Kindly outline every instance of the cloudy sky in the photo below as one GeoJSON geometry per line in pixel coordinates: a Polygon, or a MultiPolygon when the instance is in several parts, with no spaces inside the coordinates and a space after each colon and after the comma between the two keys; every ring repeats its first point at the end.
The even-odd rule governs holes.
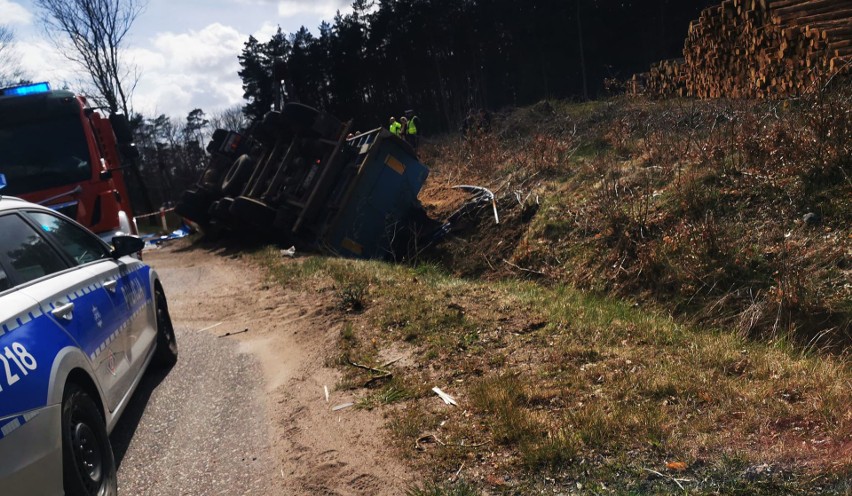
{"type": "MultiPolygon", "coordinates": [[[[134,25],[128,37],[128,56],[140,69],[140,80],[133,97],[134,109],[146,115],[165,114],[181,118],[194,108],[200,108],[209,113],[243,102],[237,57],[250,34],[262,41],[267,41],[279,25],[287,33],[293,32],[303,25],[314,31],[323,19],[331,21],[337,10],[348,12],[352,0],[148,0],[147,7],[134,25]]],[[[13,28],[18,53],[27,76],[32,80],[53,82],[55,87],[62,86],[62,81],[72,84],[80,78],[74,74],[78,69],[56,54],[48,43],[38,22],[36,9],[30,0],[0,0],[0,23],[13,28]]]]}

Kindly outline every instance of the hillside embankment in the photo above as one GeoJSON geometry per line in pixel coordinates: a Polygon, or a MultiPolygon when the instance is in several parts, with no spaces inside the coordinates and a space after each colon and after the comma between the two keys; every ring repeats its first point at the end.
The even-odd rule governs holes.
{"type": "Polygon", "coordinates": [[[333,389],[354,397],[355,408],[382,416],[395,454],[424,476],[408,492],[415,495],[524,494],[552,491],[571,494],[638,493],[837,494],[852,491],[852,371],[848,357],[852,303],[852,183],[850,179],[852,90],[847,83],[805,99],[774,102],[616,99],[586,103],[548,102],[495,114],[488,132],[432,139],[421,148],[421,157],[433,171],[420,197],[433,218],[445,218],[465,201],[453,184],[475,184],[494,190],[496,203],[466,214],[440,245],[419,250],[406,265],[311,256],[284,259],[274,247],[252,255],[276,283],[308,295],[321,306],[336,339],[325,360],[343,374],[333,389]],[[433,391],[434,386],[453,397],[457,405],[444,404],[433,391]]]}
{"type": "Polygon", "coordinates": [[[852,332],[852,83],[808,98],[776,102],[619,99],[581,104],[543,102],[529,108],[496,114],[491,132],[464,139],[452,137],[426,148],[424,160],[437,170],[420,199],[440,218],[459,201],[446,186],[459,183],[481,184],[497,192],[500,225],[487,210],[469,221],[477,226],[440,247],[436,254],[456,275],[494,277],[512,274],[548,282],[569,282],[579,287],[644,302],[653,301],[669,311],[743,335],[790,339],[814,347],[850,344],[852,332]]]}

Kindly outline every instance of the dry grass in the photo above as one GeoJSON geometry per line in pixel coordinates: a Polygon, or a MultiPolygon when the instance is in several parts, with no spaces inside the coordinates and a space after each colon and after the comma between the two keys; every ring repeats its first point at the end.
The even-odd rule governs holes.
{"type": "Polygon", "coordinates": [[[852,341],[852,170],[852,84],[846,83],[807,99],[770,103],[619,100],[548,108],[547,115],[530,111],[507,114],[495,124],[495,134],[467,141],[451,141],[427,150],[435,182],[424,194],[427,205],[448,176],[459,182],[481,182],[499,190],[504,197],[540,197],[542,206],[513,252],[511,262],[541,273],[548,279],[623,296],[650,298],[679,314],[691,316],[705,323],[735,328],[741,335],[790,340],[815,347],[834,346],[852,341]],[[534,119],[536,135],[512,135],[524,119],[534,119]]]}
{"type": "MultiPolygon", "coordinates": [[[[371,282],[362,314],[344,313],[332,297],[328,304],[345,322],[340,347],[331,357],[347,371],[343,386],[360,394],[359,407],[384,410],[401,455],[434,474],[436,481],[458,477],[483,488],[529,492],[552,487],[666,493],[678,488],[672,477],[691,491],[752,493],[842,491],[852,468],[852,387],[852,370],[845,360],[805,352],[780,340],[770,344],[747,340],[733,333],[695,329],[656,312],[622,302],[588,295],[563,285],[548,287],[521,281],[486,283],[457,279],[432,266],[411,267],[313,257],[299,261],[279,261],[274,250],[260,256],[283,284],[333,294],[354,278],[371,282]],[[384,349],[409,349],[407,361],[388,365],[393,380],[363,387],[375,374],[345,365],[348,359],[381,369],[384,349]],[[445,407],[429,389],[437,385],[458,399],[460,408],[445,407]],[[685,464],[682,472],[667,468],[673,461],[685,464]]],[[[420,487],[412,494],[451,494],[458,485],[420,487]]]]}
{"type": "Polygon", "coordinates": [[[462,198],[445,187],[465,182],[490,187],[500,196],[501,224],[473,219],[464,240],[448,240],[441,262],[403,266],[316,257],[282,261],[273,250],[256,255],[282,284],[315,292],[344,323],[338,349],[330,353],[329,363],[344,368],[343,384],[361,396],[358,406],[384,412],[401,456],[430,474],[436,483],[412,488],[411,494],[474,494],[480,489],[500,493],[666,494],[682,491],[705,494],[819,494],[852,492],[852,368],[848,359],[852,289],[851,89],[848,85],[810,100],[771,103],[616,100],[583,104],[546,103],[496,118],[493,134],[467,140],[449,139],[424,147],[424,157],[434,169],[422,198],[435,217],[454,209],[462,198]],[[458,399],[459,408],[444,406],[430,390],[437,385],[458,399]],[[349,366],[353,362],[392,372],[392,377],[376,380],[377,373],[349,366]],[[406,359],[386,366],[389,350],[406,359]],[[465,279],[452,274],[484,274],[488,279],[465,279]],[[819,214],[817,224],[802,221],[808,212],[819,214]]]}

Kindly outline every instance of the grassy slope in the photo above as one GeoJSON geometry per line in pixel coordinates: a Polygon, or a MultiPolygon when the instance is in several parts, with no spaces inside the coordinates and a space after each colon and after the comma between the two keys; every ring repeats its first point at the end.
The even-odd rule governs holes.
{"type": "Polygon", "coordinates": [[[358,390],[360,407],[384,411],[401,455],[430,474],[435,483],[411,490],[415,494],[529,493],[551,488],[566,492],[669,493],[684,488],[692,492],[755,494],[849,492],[852,470],[852,369],[848,360],[850,232],[849,134],[848,95],[839,101],[777,104],[609,101],[590,104],[543,104],[499,118],[493,135],[463,143],[451,140],[435,144],[425,151],[434,172],[422,197],[437,216],[459,204],[444,186],[461,182],[482,184],[498,191],[501,225],[495,225],[490,210],[474,217],[431,258],[409,266],[313,257],[285,262],[272,250],[257,255],[280,283],[318,292],[339,314],[340,346],[329,358],[348,372],[342,387],[358,390]],[[444,406],[430,390],[437,385],[458,399],[459,407],[444,406]],[[389,378],[348,365],[352,362],[392,372],[389,378]],[[813,211],[820,214],[819,225],[804,224],[802,214],[813,211]],[[819,116],[815,110],[842,109],[839,118],[819,116]],[[826,354],[829,343],[841,353],[826,354]]]}

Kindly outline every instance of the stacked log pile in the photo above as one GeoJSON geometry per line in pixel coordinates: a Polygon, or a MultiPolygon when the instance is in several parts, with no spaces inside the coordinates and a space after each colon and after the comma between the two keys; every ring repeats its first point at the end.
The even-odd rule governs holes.
{"type": "Polygon", "coordinates": [[[818,87],[839,73],[848,74],[852,71],[852,0],[724,0],[721,4],[704,10],[698,19],[690,24],[682,59],[666,60],[652,65],[648,73],[635,75],[627,84],[628,91],[663,96],[689,96],[703,98],[765,98],[798,96],[818,87]]]}

